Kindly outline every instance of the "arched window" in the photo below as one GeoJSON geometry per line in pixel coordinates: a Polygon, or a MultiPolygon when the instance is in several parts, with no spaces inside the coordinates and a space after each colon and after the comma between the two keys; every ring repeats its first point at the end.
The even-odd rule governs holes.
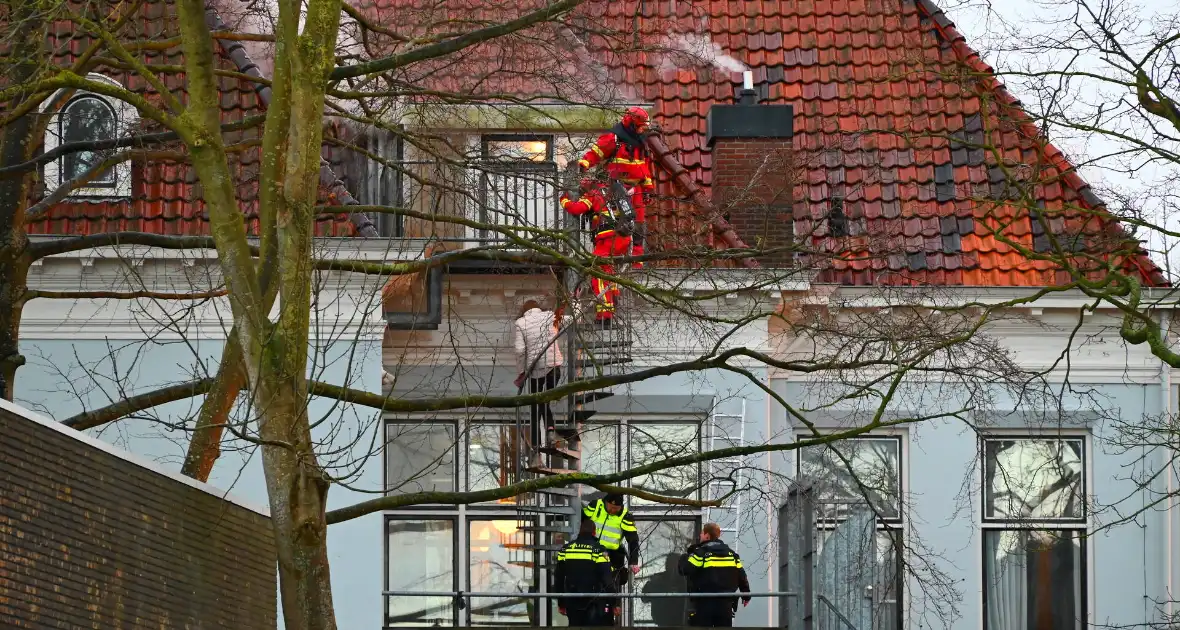
{"type": "MultiPolygon", "coordinates": [[[[132,133],[137,128],[139,119],[136,109],[122,101],[85,91],[62,90],[42,104],[41,111],[48,116],[43,148],[47,153],[64,144],[82,143],[118,139],[132,133]]],[[[87,149],[70,152],[44,165],[43,175],[46,191],[52,191],[90,170],[120,150],[115,147],[97,150],[87,149]]],[[[83,186],[69,191],[69,197],[88,197],[125,198],[131,196],[131,161],[124,161],[99,173],[83,186]]],[[[123,87],[111,78],[96,74],[88,74],[87,80],[123,87]]]]}
{"type": "MultiPolygon", "coordinates": [[[[115,110],[104,99],[91,95],[84,95],[73,98],[62,110],[58,118],[61,143],[91,142],[115,139],[117,135],[117,118],[115,110]]],[[[61,158],[61,178],[64,183],[84,174],[110,155],[110,151],[85,150],[67,154],[61,158]]],[[[109,168],[89,181],[89,187],[115,187],[117,183],[117,174],[115,169],[109,168]]]]}

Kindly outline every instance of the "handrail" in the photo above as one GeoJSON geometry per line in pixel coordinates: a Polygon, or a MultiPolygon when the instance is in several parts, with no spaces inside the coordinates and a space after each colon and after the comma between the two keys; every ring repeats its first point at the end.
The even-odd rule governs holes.
{"type": "Polygon", "coordinates": [[[696,592],[662,593],[614,593],[610,592],[586,593],[547,593],[525,592],[480,592],[458,591],[383,591],[381,596],[388,597],[418,596],[423,597],[464,597],[487,598],[491,597],[506,598],[555,598],[580,597],[637,598],[705,598],[718,597],[722,598],[755,597],[796,597],[799,593],[784,591],[743,593],[739,592],[720,592],[716,593],[696,592]]]}
{"type": "Polygon", "coordinates": [[[858,628],[840,612],[830,600],[824,594],[819,594],[816,596],[819,601],[827,606],[830,611],[836,615],[839,620],[843,622],[846,626],[852,630],[858,630],[858,628]]]}

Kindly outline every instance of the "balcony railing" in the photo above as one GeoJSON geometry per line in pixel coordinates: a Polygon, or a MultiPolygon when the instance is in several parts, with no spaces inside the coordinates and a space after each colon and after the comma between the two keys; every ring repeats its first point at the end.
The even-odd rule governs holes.
{"type": "Polygon", "coordinates": [[[517,162],[477,164],[467,167],[438,163],[424,163],[409,167],[416,171],[408,190],[407,206],[416,214],[438,216],[440,220],[409,217],[403,222],[403,236],[412,238],[425,237],[461,243],[468,247],[492,245],[512,240],[510,235],[526,240],[555,242],[550,233],[565,230],[566,224],[558,199],[560,192],[556,165],[551,162],[537,163],[517,162]],[[446,221],[447,215],[475,222],[479,225],[462,225],[446,221]]]}

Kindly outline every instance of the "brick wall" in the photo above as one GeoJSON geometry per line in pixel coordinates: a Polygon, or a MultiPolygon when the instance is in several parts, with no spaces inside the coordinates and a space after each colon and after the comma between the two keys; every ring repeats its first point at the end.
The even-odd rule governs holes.
{"type": "Polygon", "coordinates": [[[268,517],[103,450],[97,446],[5,408],[0,406],[0,628],[116,628],[273,630],[276,626],[277,594],[275,551],[268,517]]]}
{"type": "MultiPolygon", "coordinates": [[[[743,240],[751,246],[767,248],[788,246],[792,241],[791,189],[796,177],[792,159],[792,140],[788,138],[718,138],[712,148],[713,198],[720,209],[729,215],[729,220],[743,240]]],[[[781,253],[771,256],[764,256],[759,259],[769,262],[782,263],[791,261],[791,253],[781,253]]]]}

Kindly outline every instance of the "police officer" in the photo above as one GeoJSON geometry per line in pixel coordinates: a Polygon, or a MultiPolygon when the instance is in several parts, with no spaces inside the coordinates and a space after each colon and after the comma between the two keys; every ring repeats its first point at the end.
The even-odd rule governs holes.
{"type": "Polygon", "coordinates": [[[630,564],[631,573],[637,574],[640,568],[639,557],[639,540],[637,529],[626,508],[621,494],[613,493],[605,493],[602,497],[588,503],[583,510],[584,517],[592,521],[596,527],[596,533],[599,543],[608,551],[618,591],[621,592],[623,585],[627,583],[629,577],[624,564],[630,564]],[[626,554],[622,551],[621,546],[625,540],[627,550],[626,554]]]}
{"type": "MultiPolygon", "coordinates": [[[[689,593],[727,593],[739,590],[744,593],[750,593],[749,582],[739,556],[720,539],[720,527],[714,523],[708,523],[703,528],[699,543],[689,547],[686,554],[680,558],[680,572],[687,577],[689,593]]],[[[691,626],[704,627],[731,627],[738,602],[738,598],[712,597],[690,598],[689,622],[691,626]]],[[[742,597],[743,605],[749,604],[751,597],[742,597]]]]}
{"type": "MultiPolygon", "coordinates": [[[[595,538],[596,527],[592,521],[583,520],[577,538],[563,547],[557,554],[554,576],[554,593],[611,593],[614,589],[614,581],[606,551],[595,538]]],[[[610,600],[605,598],[574,598],[558,598],[558,611],[568,617],[570,626],[578,627],[611,626],[613,619],[610,600]]]]}

